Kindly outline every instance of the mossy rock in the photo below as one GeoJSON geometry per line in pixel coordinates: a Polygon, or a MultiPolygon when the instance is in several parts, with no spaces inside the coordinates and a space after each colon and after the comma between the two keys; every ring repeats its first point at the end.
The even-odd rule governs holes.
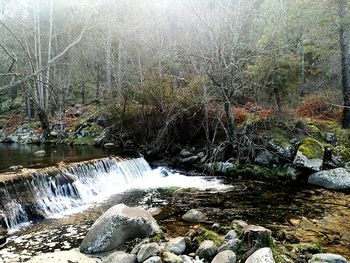
{"type": "Polygon", "coordinates": [[[334,167],[344,167],[346,163],[349,163],[350,161],[350,149],[342,145],[341,145],[331,149],[330,164],[334,167]]]}
{"type": "Polygon", "coordinates": [[[282,136],[277,136],[273,138],[268,142],[269,149],[270,148],[279,156],[283,158],[291,159],[294,155],[295,150],[293,145],[290,143],[288,139],[282,136]]]}
{"type": "Polygon", "coordinates": [[[307,126],[308,132],[313,138],[320,139],[323,137],[322,134],[321,130],[314,124],[313,123],[309,123],[307,126]]]}
{"type": "Polygon", "coordinates": [[[314,171],[319,171],[322,169],[325,150],[321,143],[315,139],[310,137],[306,137],[300,146],[298,150],[293,163],[298,166],[299,166],[310,169],[314,171]]]}

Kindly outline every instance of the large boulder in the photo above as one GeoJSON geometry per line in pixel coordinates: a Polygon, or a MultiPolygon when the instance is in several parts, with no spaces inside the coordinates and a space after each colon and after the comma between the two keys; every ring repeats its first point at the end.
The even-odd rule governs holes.
{"type": "Polygon", "coordinates": [[[132,254],[128,254],[124,252],[120,251],[113,253],[104,259],[103,259],[102,263],[136,263],[136,255],[132,254]]]}
{"type": "Polygon", "coordinates": [[[243,241],[251,246],[256,246],[263,247],[271,245],[269,243],[271,239],[272,231],[261,226],[251,225],[247,225],[247,226],[243,228],[243,241]]]}
{"type": "Polygon", "coordinates": [[[298,149],[297,153],[294,159],[294,165],[309,169],[315,171],[321,171],[322,169],[323,164],[324,154],[325,151],[323,146],[316,140],[310,137],[307,137],[303,142],[298,149]]]}
{"type": "Polygon", "coordinates": [[[93,263],[102,262],[98,259],[89,257],[75,250],[71,250],[69,251],[62,251],[51,253],[44,254],[37,256],[34,257],[28,261],[26,262],[31,263],[55,263],[70,262],[89,263],[93,263]]]}
{"type": "Polygon", "coordinates": [[[271,249],[267,247],[263,248],[262,248],[254,252],[245,262],[246,263],[275,263],[271,249]]]}
{"type": "Polygon", "coordinates": [[[207,219],[206,215],[199,211],[195,209],[191,209],[182,216],[182,219],[188,222],[195,223],[201,222],[206,220],[207,219]]]}
{"type": "Polygon", "coordinates": [[[223,251],[216,255],[212,261],[211,263],[236,263],[237,258],[235,253],[229,250],[225,251],[223,251]]]}
{"type": "Polygon", "coordinates": [[[349,190],[350,188],[350,174],[346,169],[342,168],[337,168],[335,169],[330,170],[326,170],[319,172],[315,173],[309,176],[308,181],[308,183],[330,189],[337,190],[349,190]]]}
{"type": "Polygon", "coordinates": [[[114,206],[107,211],[94,223],[84,239],[80,247],[80,251],[86,253],[97,253],[109,251],[118,248],[126,242],[134,239],[135,238],[144,238],[160,230],[156,221],[149,212],[141,208],[135,208],[126,206],[123,204],[119,204],[114,206]]]}
{"type": "Polygon", "coordinates": [[[321,254],[316,254],[312,256],[312,258],[307,262],[312,263],[350,263],[345,258],[341,256],[336,254],[326,253],[319,253],[321,254]]]}

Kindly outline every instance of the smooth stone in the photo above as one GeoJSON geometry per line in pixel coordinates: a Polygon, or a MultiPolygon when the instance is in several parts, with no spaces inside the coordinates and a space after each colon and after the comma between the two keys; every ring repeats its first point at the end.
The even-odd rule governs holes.
{"type": "Polygon", "coordinates": [[[195,223],[201,222],[206,220],[207,218],[203,213],[195,209],[191,209],[182,216],[182,219],[188,222],[195,223]]]}
{"type": "Polygon", "coordinates": [[[145,261],[143,262],[146,263],[162,263],[162,261],[160,257],[159,256],[156,256],[152,257],[148,259],[145,261]]]}
{"type": "Polygon", "coordinates": [[[343,256],[335,254],[329,253],[320,253],[312,256],[312,258],[307,262],[312,263],[349,263],[343,256]]]}
{"type": "Polygon", "coordinates": [[[210,240],[206,240],[202,242],[196,252],[196,254],[200,259],[204,259],[210,261],[217,253],[218,249],[214,242],[210,240]]]}
{"type": "Polygon", "coordinates": [[[183,158],[187,158],[193,156],[193,153],[189,151],[186,149],[182,149],[180,153],[180,156],[183,158]]]}
{"type": "Polygon", "coordinates": [[[146,244],[142,246],[141,247],[137,255],[137,258],[138,262],[142,262],[153,256],[157,256],[160,252],[161,251],[161,247],[156,243],[155,242],[153,243],[146,244]]]}
{"type": "Polygon", "coordinates": [[[254,252],[245,262],[246,263],[275,263],[271,249],[267,247],[263,248],[262,248],[254,252]]]}
{"type": "Polygon", "coordinates": [[[23,166],[19,165],[15,165],[17,166],[13,166],[9,167],[9,170],[14,171],[19,171],[23,169],[23,166]]]}
{"type": "Polygon", "coordinates": [[[119,251],[114,253],[113,253],[107,257],[101,262],[103,263],[136,263],[136,256],[133,254],[128,254],[124,252],[119,251]]]}
{"type": "Polygon", "coordinates": [[[42,156],[46,154],[46,151],[44,150],[40,150],[38,151],[37,151],[33,154],[37,156],[42,156]]]}
{"type": "Polygon", "coordinates": [[[168,251],[177,255],[180,255],[185,252],[186,248],[186,241],[184,237],[176,237],[178,238],[171,239],[168,243],[166,247],[166,248],[168,251]]]}
{"type": "Polygon", "coordinates": [[[235,230],[231,230],[229,231],[228,231],[224,238],[225,240],[229,240],[237,238],[238,235],[237,234],[235,230]]]}
{"type": "Polygon", "coordinates": [[[144,209],[135,207],[129,207],[123,204],[118,204],[106,211],[92,226],[85,237],[80,247],[80,251],[88,254],[94,253],[107,252],[116,249],[128,241],[138,238],[143,238],[151,235],[160,230],[156,221],[149,212],[144,209]]]}
{"type": "Polygon", "coordinates": [[[310,175],[308,179],[308,183],[311,184],[334,190],[345,190],[350,189],[350,174],[346,169],[342,168],[335,168],[337,169],[326,170],[312,174],[310,175]]]}
{"type": "Polygon", "coordinates": [[[212,261],[211,263],[236,263],[237,258],[235,253],[229,250],[225,251],[223,251],[216,255],[212,261]]]}
{"type": "Polygon", "coordinates": [[[241,241],[237,238],[233,238],[235,239],[228,240],[225,244],[218,248],[218,252],[226,251],[229,250],[235,252],[237,251],[241,243],[241,241]]]}
{"type": "Polygon", "coordinates": [[[113,143],[105,143],[104,146],[104,148],[111,148],[115,147],[115,144],[113,143]]]}
{"type": "Polygon", "coordinates": [[[189,256],[185,255],[181,255],[180,257],[183,261],[183,263],[193,263],[194,262],[193,258],[192,258],[189,256]]]}
{"type": "Polygon", "coordinates": [[[166,251],[164,253],[163,251],[162,258],[164,263],[183,263],[183,260],[178,256],[170,252],[166,251]]]}

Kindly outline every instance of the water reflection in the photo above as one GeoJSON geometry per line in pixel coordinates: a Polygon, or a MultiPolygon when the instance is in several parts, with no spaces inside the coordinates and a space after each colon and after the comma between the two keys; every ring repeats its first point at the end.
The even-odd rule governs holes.
{"type": "Polygon", "coordinates": [[[112,153],[98,148],[90,146],[80,146],[58,145],[30,145],[8,144],[0,144],[0,172],[6,171],[12,166],[20,165],[27,168],[36,168],[49,166],[58,163],[62,161],[67,162],[74,162],[103,157],[112,153]],[[34,155],[35,152],[41,150],[45,150],[46,154],[42,156],[38,156],[34,155]]]}

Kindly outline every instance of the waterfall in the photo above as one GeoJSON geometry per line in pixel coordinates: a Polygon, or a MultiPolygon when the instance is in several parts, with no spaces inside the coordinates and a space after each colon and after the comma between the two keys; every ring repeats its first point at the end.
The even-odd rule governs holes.
{"type": "Polygon", "coordinates": [[[62,168],[50,168],[35,172],[27,176],[20,177],[6,181],[0,182],[0,224],[9,229],[14,229],[20,224],[45,218],[58,216],[71,211],[105,199],[114,194],[127,190],[129,185],[140,179],[147,173],[151,171],[149,164],[142,158],[127,160],[121,160],[115,157],[68,165],[62,168]]]}

